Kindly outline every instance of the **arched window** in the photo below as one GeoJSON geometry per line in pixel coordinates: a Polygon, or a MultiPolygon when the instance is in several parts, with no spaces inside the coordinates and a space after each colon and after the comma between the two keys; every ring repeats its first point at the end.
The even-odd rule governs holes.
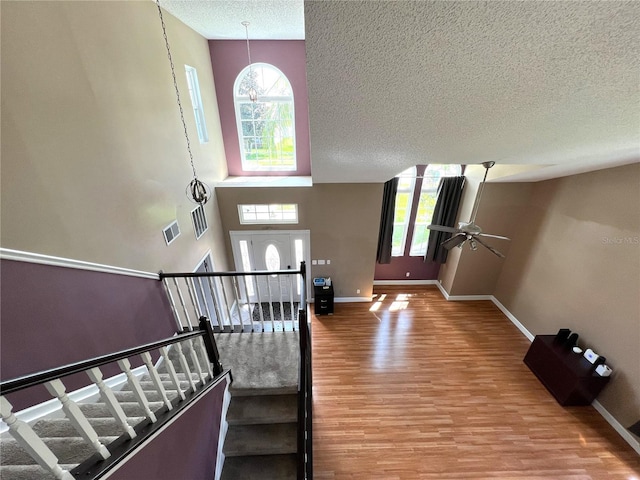
{"type": "Polygon", "coordinates": [[[292,88],[290,82],[282,72],[271,64],[255,63],[241,71],[234,84],[234,102],[243,171],[291,171],[296,169],[295,134],[294,101],[292,88]],[[253,87],[257,93],[257,101],[252,102],[248,93],[253,87]]]}
{"type": "Polygon", "coordinates": [[[392,241],[392,256],[403,256],[404,254],[412,207],[416,173],[416,167],[412,167],[397,175],[399,181],[396,196],[392,241]]]}
{"type": "Polygon", "coordinates": [[[461,175],[461,166],[456,164],[429,164],[427,167],[423,176],[413,233],[410,251],[410,256],[424,256],[427,250],[429,234],[431,232],[426,228],[431,222],[437,198],[437,190],[441,177],[453,176],[457,176],[461,175]]]}

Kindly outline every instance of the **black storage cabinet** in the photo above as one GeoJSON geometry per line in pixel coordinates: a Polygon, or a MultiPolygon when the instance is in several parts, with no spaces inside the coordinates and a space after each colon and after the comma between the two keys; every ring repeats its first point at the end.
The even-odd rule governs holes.
{"type": "Polygon", "coordinates": [[[314,312],[316,315],[329,314],[334,314],[334,294],[333,285],[329,286],[314,286],[314,312]]]}

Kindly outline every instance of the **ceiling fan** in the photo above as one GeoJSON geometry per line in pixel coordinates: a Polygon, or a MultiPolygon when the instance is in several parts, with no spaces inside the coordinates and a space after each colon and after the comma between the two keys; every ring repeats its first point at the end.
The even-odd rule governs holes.
{"type": "Polygon", "coordinates": [[[450,238],[441,243],[443,247],[449,250],[456,246],[461,248],[468,240],[471,250],[477,250],[479,244],[483,246],[499,257],[506,258],[502,253],[483,241],[483,238],[493,238],[503,240],[510,240],[508,237],[483,233],[482,229],[475,223],[477,213],[480,201],[489,169],[496,164],[492,161],[481,163],[485,169],[484,177],[479,187],[479,191],[472,211],[470,222],[459,222],[458,228],[439,225],[428,225],[427,229],[443,232],[455,234],[450,238]]]}

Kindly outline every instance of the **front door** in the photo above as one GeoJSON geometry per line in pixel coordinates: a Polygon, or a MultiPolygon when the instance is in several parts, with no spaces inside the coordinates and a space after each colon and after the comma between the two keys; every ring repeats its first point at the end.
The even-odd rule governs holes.
{"type": "MultiPolygon", "coordinates": [[[[258,271],[298,270],[302,260],[308,261],[309,253],[309,231],[303,231],[239,232],[230,232],[232,243],[236,270],[245,272],[258,271]]],[[[250,303],[273,302],[300,302],[300,288],[298,275],[268,275],[246,277],[246,283],[240,293],[244,302],[248,296],[250,303]]]]}

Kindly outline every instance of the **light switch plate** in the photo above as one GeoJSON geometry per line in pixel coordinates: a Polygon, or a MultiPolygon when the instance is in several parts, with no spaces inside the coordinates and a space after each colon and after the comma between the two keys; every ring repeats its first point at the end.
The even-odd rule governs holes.
{"type": "Polygon", "coordinates": [[[318,265],[325,265],[325,261],[324,259],[320,259],[319,261],[318,259],[318,265]]]}

